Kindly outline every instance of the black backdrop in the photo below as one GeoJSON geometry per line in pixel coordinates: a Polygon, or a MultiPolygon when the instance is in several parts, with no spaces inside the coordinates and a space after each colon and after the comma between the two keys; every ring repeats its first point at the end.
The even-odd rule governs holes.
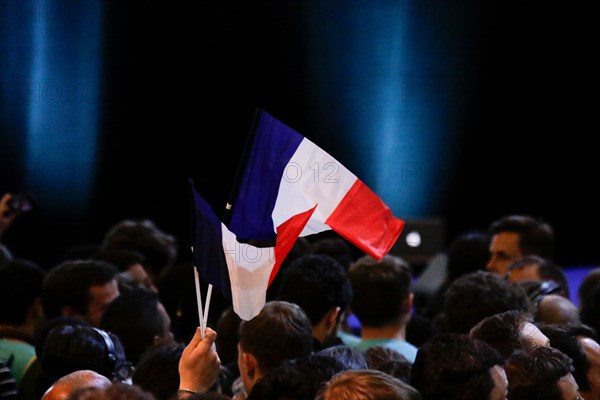
{"type": "MultiPolygon", "coordinates": [[[[189,224],[187,178],[193,177],[201,194],[219,210],[226,202],[255,106],[268,109],[301,132],[318,132],[317,121],[311,121],[306,87],[305,24],[301,2],[289,1],[247,2],[203,2],[195,5],[163,2],[105,1],[103,92],[99,165],[93,202],[87,215],[76,220],[56,220],[50,215],[25,216],[6,237],[6,242],[19,253],[33,256],[49,266],[70,246],[98,242],[107,228],[123,218],[149,218],[180,239],[182,250],[189,246],[189,224]]],[[[528,213],[545,218],[556,228],[558,241],[557,260],[565,266],[597,263],[595,227],[600,223],[596,205],[596,148],[592,138],[598,131],[597,93],[599,88],[595,55],[597,51],[598,15],[590,6],[538,1],[515,4],[464,0],[460,5],[476,15],[480,26],[472,48],[467,49],[476,64],[478,87],[468,94],[462,127],[456,173],[437,213],[446,219],[449,239],[466,230],[486,227],[492,219],[507,213],[528,213]]]]}

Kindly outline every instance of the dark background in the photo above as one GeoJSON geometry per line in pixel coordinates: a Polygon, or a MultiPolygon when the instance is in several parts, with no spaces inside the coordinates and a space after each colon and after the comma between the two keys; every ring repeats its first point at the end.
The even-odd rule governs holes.
{"type": "MultiPolygon", "coordinates": [[[[108,1],[104,3],[104,53],[99,164],[92,201],[85,215],[75,218],[50,216],[39,203],[38,211],[20,218],[3,239],[15,252],[38,260],[49,267],[71,246],[98,242],[111,226],[123,218],[150,218],[162,229],[177,236],[182,249],[189,248],[188,176],[195,180],[198,191],[219,211],[227,200],[255,107],[264,108],[318,144],[321,133],[308,93],[305,50],[308,25],[302,1],[239,2],[209,2],[195,5],[159,2],[108,1]]],[[[596,189],[598,171],[594,136],[598,134],[598,40],[598,14],[591,5],[536,1],[516,3],[464,1],[457,2],[457,9],[475,17],[478,26],[464,51],[472,61],[477,84],[466,92],[455,171],[435,215],[445,220],[448,240],[469,229],[485,229],[493,219],[508,213],[526,213],[545,218],[557,231],[557,261],[564,266],[597,264],[596,228],[599,224],[596,189]]],[[[21,188],[4,170],[6,189],[21,188]]],[[[329,148],[340,160],[345,157],[329,148]]]]}

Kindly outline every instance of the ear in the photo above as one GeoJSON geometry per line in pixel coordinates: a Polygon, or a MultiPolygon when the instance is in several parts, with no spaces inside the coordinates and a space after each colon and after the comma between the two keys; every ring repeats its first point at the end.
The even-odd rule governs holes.
{"type": "Polygon", "coordinates": [[[261,376],[258,366],[258,363],[254,355],[242,351],[239,357],[239,368],[241,377],[248,391],[261,376]]]}
{"type": "Polygon", "coordinates": [[[326,324],[325,326],[327,330],[328,335],[329,334],[336,328],[337,328],[338,317],[340,313],[341,309],[340,307],[336,307],[332,309],[331,309],[326,316],[326,324]]]}

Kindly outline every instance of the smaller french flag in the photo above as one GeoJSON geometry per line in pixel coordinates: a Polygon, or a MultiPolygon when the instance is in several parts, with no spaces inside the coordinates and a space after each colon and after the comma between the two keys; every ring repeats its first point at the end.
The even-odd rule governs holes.
{"type": "Polygon", "coordinates": [[[316,207],[313,214],[300,235],[305,236],[332,229],[369,255],[379,260],[387,254],[398,238],[404,226],[404,221],[394,217],[388,206],[356,176],[330,155],[310,141],[263,110],[258,110],[252,145],[237,194],[231,205],[231,217],[228,227],[243,241],[257,240],[274,241],[278,236],[279,227],[294,216],[316,207]]]}
{"type": "Polygon", "coordinates": [[[230,300],[237,315],[244,320],[250,320],[260,312],[266,302],[266,290],[277,273],[282,262],[289,252],[314,211],[315,207],[295,215],[279,227],[275,246],[261,248],[239,242],[236,237],[218,218],[209,204],[199,195],[190,180],[195,217],[194,222],[194,263],[199,275],[207,282],[211,284],[230,300]]]}

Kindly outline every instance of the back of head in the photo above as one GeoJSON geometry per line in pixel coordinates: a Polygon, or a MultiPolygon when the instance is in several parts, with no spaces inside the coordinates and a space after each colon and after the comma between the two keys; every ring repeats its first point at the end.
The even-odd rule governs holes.
{"type": "Polygon", "coordinates": [[[591,270],[586,274],[579,287],[577,295],[579,299],[579,303],[583,304],[595,287],[600,287],[600,266],[591,270]]]}
{"type": "Polygon", "coordinates": [[[75,260],[64,262],[53,268],[47,273],[42,288],[42,302],[45,314],[47,318],[53,318],[61,316],[62,309],[66,306],[70,307],[82,314],[86,313],[90,297],[89,291],[90,287],[102,285],[109,283],[114,279],[118,271],[113,265],[104,262],[93,260],[75,260]]]}
{"type": "Polygon", "coordinates": [[[339,262],[329,256],[316,254],[308,254],[300,257],[293,261],[283,274],[278,293],[277,299],[297,304],[305,311],[313,326],[317,325],[325,316],[327,312],[333,308],[339,307],[344,311],[348,306],[352,298],[352,288],[345,269],[339,262]]]}
{"type": "Polygon", "coordinates": [[[26,322],[28,310],[41,295],[42,285],[46,272],[34,262],[23,259],[13,259],[0,267],[0,324],[13,325],[20,325],[26,322]]]}
{"type": "Polygon", "coordinates": [[[564,377],[572,371],[572,360],[565,354],[559,350],[551,347],[537,347],[530,351],[522,353],[516,353],[508,359],[505,368],[509,383],[509,387],[508,398],[512,400],[563,400],[561,390],[558,385],[559,380],[564,377]]]}
{"type": "Polygon", "coordinates": [[[247,400],[258,399],[265,400],[269,399],[278,400],[296,400],[313,399],[321,386],[337,373],[350,369],[366,369],[366,364],[360,351],[344,346],[334,346],[302,358],[294,359],[268,371],[253,387],[247,400]]]}
{"type": "Polygon", "coordinates": [[[309,359],[328,358],[334,360],[339,367],[339,371],[350,369],[364,369],[368,368],[367,362],[364,354],[362,351],[346,345],[340,344],[323,349],[310,355],[309,359]]]}
{"type": "Polygon", "coordinates": [[[449,281],[453,281],[459,277],[478,270],[484,270],[490,255],[489,248],[490,237],[488,233],[483,231],[476,231],[472,232],[468,232],[458,236],[450,245],[447,252],[447,269],[449,281]]]}
{"type": "Polygon", "coordinates": [[[445,295],[444,313],[449,331],[459,333],[468,333],[473,326],[486,317],[513,309],[530,312],[531,307],[526,293],[522,287],[505,280],[496,274],[485,271],[477,271],[466,275],[454,281],[448,288],[445,295]]]}
{"type": "Polygon", "coordinates": [[[147,220],[123,220],[111,228],[106,234],[102,243],[101,252],[108,252],[125,249],[138,251],[145,257],[145,266],[155,283],[164,269],[170,266],[176,261],[177,255],[177,243],[175,237],[166,233],[158,228],[153,221],[147,220]]]}
{"type": "Polygon", "coordinates": [[[363,351],[369,369],[375,369],[389,374],[407,383],[410,383],[410,379],[412,364],[408,359],[399,352],[390,348],[382,346],[372,346],[363,351]]]}
{"type": "Polygon", "coordinates": [[[587,337],[596,340],[596,334],[593,329],[585,325],[578,325],[562,326],[551,324],[540,324],[539,329],[549,338],[551,347],[561,351],[571,359],[573,368],[572,374],[579,387],[580,391],[590,391],[591,385],[588,376],[591,365],[579,341],[579,337],[587,337]]]}
{"type": "Polygon", "coordinates": [[[388,254],[379,261],[368,255],[360,258],[351,266],[348,272],[352,286],[353,296],[351,306],[352,311],[356,316],[362,325],[376,327],[380,327],[388,324],[397,322],[407,314],[406,305],[411,293],[411,277],[410,268],[407,262],[399,257],[388,254]]]}
{"type": "Polygon", "coordinates": [[[364,369],[366,370],[351,370],[342,372],[336,375],[328,382],[318,394],[316,398],[318,400],[410,400],[420,400],[422,395],[413,387],[408,384],[381,371],[364,369]]]}
{"type": "Polygon", "coordinates": [[[158,310],[159,300],[158,294],[143,288],[133,288],[122,293],[107,306],[100,321],[100,328],[113,333],[119,337],[127,355],[127,359],[135,365],[146,348],[152,345],[156,339],[164,337],[165,322],[158,310]]]}
{"type": "Polygon", "coordinates": [[[538,303],[535,318],[536,322],[561,325],[580,324],[580,320],[579,311],[576,305],[567,298],[561,295],[555,294],[551,294],[542,297],[538,303]]]}
{"type": "Polygon", "coordinates": [[[420,347],[411,371],[411,385],[420,391],[424,400],[449,399],[488,399],[494,387],[494,383],[489,369],[504,364],[504,358],[494,349],[484,342],[470,337],[465,334],[443,333],[435,336],[420,347]]]}
{"type": "Polygon", "coordinates": [[[164,344],[156,344],[149,347],[142,355],[134,370],[132,377],[132,383],[153,394],[157,400],[167,400],[179,389],[179,375],[178,366],[183,350],[183,346],[175,342],[164,344]]]}
{"type": "Polygon", "coordinates": [[[490,226],[490,232],[492,235],[503,232],[510,232],[519,234],[519,245],[522,255],[537,255],[545,258],[552,259],[554,255],[555,238],[554,231],[551,225],[541,219],[528,215],[521,215],[516,214],[502,217],[494,221],[490,226]]]}
{"type": "Polygon", "coordinates": [[[314,254],[321,254],[329,256],[335,259],[347,270],[351,264],[354,258],[353,254],[353,249],[346,239],[339,237],[325,237],[313,242],[313,250],[314,254]]]}
{"type": "Polygon", "coordinates": [[[75,391],[69,399],[70,400],[113,400],[117,399],[122,400],[156,400],[152,394],[141,389],[140,387],[120,382],[116,382],[105,388],[88,388],[75,391]]]}
{"type": "Polygon", "coordinates": [[[111,385],[111,381],[103,375],[91,370],[77,370],[66,375],[58,379],[43,395],[42,400],[65,400],[69,399],[72,393],[78,390],[93,388],[103,389],[111,385]]]}
{"type": "Polygon", "coordinates": [[[275,300],[278,292],[282,277],[293,261],[302,256],[313,253],[312,243],[305,237],[298,237],[292,248],[283,261],[278,272],[273,279],[267,288],[266,299],[268,301],[275,300]]]}
{"type": "Polygon", "coordinates": [[[312,352],[313,346],[312,330],[310,321],[303,310],[296,304],[283,301],[271,301],[266,303],[260,313],[249,321],[241,321],[239,335],[239,345],[243,351],[254,355],[260,368],[263,372],[282,364],[286,360],[307,356],[312,352]]]}
{"type": "Polygon", "coordinates": [[[40,361],[43,371],[55,380],[77,370],[88,369],[96,372],[112,380],[122,381],[128,378],[131,371],[130,365],[126,360],[124,351],[117,337],[111,333],[86,325],[59,325],[50,331],[44,344],[40,361]]]}
{"type": "Polygon", "coordinates": [[[522,329],[526,323],[533,323],[533,317],[528,313],[518,310],[510,310],[508,311],[493,315],[485,318],[472,328],[469,334],[472,337],[481,340],[485,342],[502,354],[503,357],[507,358],[516,351],[530,350],[534,344],[528,340],[528,338],[522,335],[522,329]]]}
{"type": "Polygon", "coordinates": [[[600,332],[600,279],[596,283],[596,278],[594,274],[588,274],[584,280],[579,290],[580,296],[580,313],[581,321],[595,329],[596,331],[600,332]]]}

